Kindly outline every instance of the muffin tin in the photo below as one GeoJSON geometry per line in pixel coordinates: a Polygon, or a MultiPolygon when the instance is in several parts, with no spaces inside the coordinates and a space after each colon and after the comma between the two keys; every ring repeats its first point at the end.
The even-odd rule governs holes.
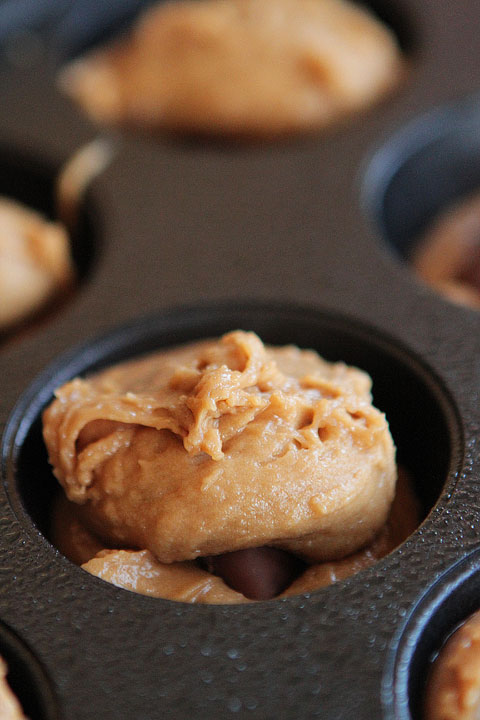
{"type": "Polygon", "coordinates": [[[424,682],[430,659],[454,627],[478,606],[479,577],[480,314],[449,303],[414,279],[405,260],[416,237],[443,204],[480,185],[480,105],[476,50],[480,20],[474,0],[462,0],[453,7],[445,0],[374,3],[399,33],[410,67],[402,87],[379,105],[322,134],[276,144],[251,146],[151,138],[97,130],[56,91],[54,80],[58,59],[49,55],[5,55],[0,66],[0,190],[54,216],[56,177],[73,153],[100,134],[116,145],[112,163],[88,186],[73,243],[80,278],[74,292],[59,308],[0,341],[3,484],[0,494],[0,651],[14,668],[15,688],[37,699],[24,703],[32,720],[114,718],[294,718],[419,720],[424,682]],[[356,364],[373,374],[375,403],[388,415],[401,463],[411,471],[426,515],[422,525],[399,549],[359,575],[309,595],[242,606],[197,606],[140,596],[104,583],[71,564],[48,541],[49,507],[55,487],[41,439],[40,414],[56,386],[73,376],[152,349],[219,333],[238,327],[256,330],[266,342],[313,347],[329,359],[356,364]]]}

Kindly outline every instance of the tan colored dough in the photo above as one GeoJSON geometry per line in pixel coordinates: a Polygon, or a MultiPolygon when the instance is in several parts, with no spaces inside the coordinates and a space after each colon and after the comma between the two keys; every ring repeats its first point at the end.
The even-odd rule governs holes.
{"type": "Polygon", "coordinates": [[[269,137],[322,127],[344,115],[367,106],[397,83],[403,66],[393,34],[362,7],[344,0],[179,0],[155,5],[145,13],[129,36],[112,46],[80,59],[65,69],[60,78],[61,87],[98,122],[148,129],[240,136],[269,137]]]}
{"type": "Polygon", "coordinates": [[[169,563],[261,545],[276,545],[316,562],[341,558],[368,544],[385,523],[395,491],[396,472],[393,443],[383,414],[371,405],[370,377],[355,368],[325,362],[316,353],[292,347],[267,349],[255,334],[236,331],[218,340],[192,344],[111,368],[89,379],[75,379],[58,390],[54,401],[44,413],[44,436],[53,468],[69,499],[80,504],[81,519],[108,545],[149,549],[159,561],[169,563]]]}
{"type": "Polygon", "coordinates": [[[39,308],[57,292],[61,291],[71,282],[73,274],[67,234],[60,224],[46,221],[41,215],[11,200],[0,198],[0,329],[8,328],[39,308]]]}
{"type": "Polygon", "coordinates": [[[214,576],[191,561],[167,564],[162,564],[147,550],[105,549],[100,541],[82,523],[78,513],[78,505],[68,501],[63,493],[55,501],[52,517],[50,538],[52,542],[65,556],[91,574],[122,588],[148,596],[192,603],[233,604],[249,602],[246,597],[232,589],[219,577],[214,576]]]}
{"type": "Polygon", "coordinates": [[[282,597],[310,592],[328,586],[345,579],[375,564],[382,558],[394,550],[412,534],[419,525],[421,517],[420,506],[409,477],[403,470],[399,469],[399,473],[395,496],[387,522],[370,544],[366,547],[345,558],[335,561],[314,564],[309,567],[282,593],[282,597]]]}
{"type": "Polygon", "coordinates": [[[108,582],[140,594],[193,603],[226,604],[239,604],[249,602],[245,596],[227,586],[222,579],[200,568],[192,562],[165,564],[159,563],[150,551],[105,550],[82,566],[87,571],[108,582]]]}
{"type": "MultiPolygon", "coordinates": [[[[157,561],[149,551],[120,550],[116,549],[105,550],[100,540],[84,526],[79,515],[79,505],[69,502],[62,492],[55,501],[52,519],[50,540],[68,558],[92,574],[123,588],[153,597],[187,602],[228,603],[247,602],[246,598],[229,588],[221,578],[213,576],[205,570],[189,562],[166,565],[157,561]]],[[[396,493],[387,522],[368,547],[340,560],[314,564],[308,567],[279,597],[285,597],[314,591],[349,577],[374,564],[401,544],[418,526],[421,516],[419,504],[409,478],[405,471],[399,470],[396,493]]]]}
{"type": "MultiPolygon", "coordinates": [[[[167,565],[158,562],[149,551],[99,551],[99,543],[91,535],[85,545],[84,540],[89,534],[84,528],[80,534],[77,530],[78,519],[71,502],[61,501],[59,508],[62,517],[60,529],[56,529],[56,536],[60,543],[58,547],[74,561],[79,562],[78,558],[84,558],[82,567],[88,572],[116,585],[145,595],[178,601],[217,604],[227,604],[251,601],[228,587],[222,579],[213,575],[189,561],[167,565]],[[97,554],[93,559],[85,560],[93,550],[97,554]]],[[[349,577],[374,564],[402,543],[418,526],[420,519],[420,508],[408,477],[403,471],[399,476],[396,496],[387,522],[378,535],[368,547],[346,558],[336,561],[312,564],[278,597],[286,597],[314,591],[349,577]]]]}
{"type": "Polygon", "coordinates": [[[480,287],[475,286],[464,277],[472,263],[476,263],[480,275],[480,194],[476,194],[455,204],[440,214],[421,240],[417,244],[411,261],[416,272],[424,281],[453,302],[480,311],[480,287]]]}
{"type": "Polygon", "coordinates": [[[434,663],[427,686],[425,708],[425,720],[477,720],[480,713],[480,612],[476,612],[449,639],[434,663]]]}
{"type": "Polygon", "coordinates": [[[0,656],[0,720],[27,720],[23,712],[20,704],[7,682],[7,675],[8,669],[4,660],[0,656]]]}

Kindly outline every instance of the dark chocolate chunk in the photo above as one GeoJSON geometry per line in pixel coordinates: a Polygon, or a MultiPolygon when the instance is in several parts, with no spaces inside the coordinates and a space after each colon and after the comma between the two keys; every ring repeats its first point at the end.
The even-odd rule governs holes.
{"type": "Polygon", "coordinates": [[[305,564],[301,560],[289,553],[272,547],[263,546],[256,548],[245,549],[203,559],[204,566],[211,572],[221,577],[232,588],[253,600],[267,600],[275,597],[291,584],[296,577],[304,570],[305,564]]]}

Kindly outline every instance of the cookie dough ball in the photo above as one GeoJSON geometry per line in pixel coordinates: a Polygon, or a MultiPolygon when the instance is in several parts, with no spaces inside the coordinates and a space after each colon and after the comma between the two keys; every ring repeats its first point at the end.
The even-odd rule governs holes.
{"type": "Polygon", "coordinates": [[[72,281],[73,273],[67,234],[61,225],[47,221],[39,214],[11,200],[0,198],[0,330],[7,329],[41,307],[57,293],[65,289],[72,281]]]}
{"type": "MultiPolygon", "coordinates": [[[[247,557],[245,566],[238,568],[238,552],[218,557],[224,561],[226,557],[230,565],[227,572],[222,568],[213,574],[203,566],[190,561],[168,564],[161,563],[148,551],[100,550],[100,544],[83,528],[79,531],[74,505],[66,500],[60,500],[54,533],[60,550],[90,573],[117,586],[146,595],[178,601],[201,603],[226,604],[285,597],[312,592],[347,578],[376,563],[403,542],[416,528],[420,521],[420,507],[407,475],[399,472],[396,495],[386,524],[370,545],[344,559],[298,567],[292,566],[296,559],[291,555],[289,563],[283,557],[272,567],[272,559],[267,554],[259,565],[258,557],[247,557]]],[[[273,548],[262,547],[251,552],[271,553],[273,548]]]]}
{"type": "Polygon", "coordinates": [[[0,718],[3,720],[27,720],[23,712],[20,704],[7,682],[7,675],[8,669],[4,660],[0,656],[0,718]]]}
{"type": "Polygon", "coordinates": [[[451,636],[435,661],[433,665],[426,692],[425,715],[425,720],[477,720],[480,714],[480,612],[476,612],[451,636]]]}
{"type": "Polygon", "coordinates": [[[70,500],[78,504],[83,522],[110,547],[147,549],[163,564],[268,545],[283,549],[311,562],[342,558],[368,544],[384,525],[394,496],[396,480],[395,449],[384,415],[371,405],[370,378],[358,369],[326,362],[315,353],[293,347],[267,348],[254,333],[237,331],[212,341],[204,341],[115,366],[87,379],[76,378],[59,389],[53,402],[44,413],[44,436],[53,470],[70,500]]]}
{"type": "Polygon", "coordinates": [[[421,278],[453,302],[480,311],[480,193],[457,204],[441,214],[424,237],[418,244],[412,259],[413,267],[421,278]]]}
{"type": "Polygon", "coordinates": [[[263,547],[211,557],[196,564],[191,561],[168,564],[161,563],[148,551],[105,549],[101,541],[85,527],[81,519],[78,505],[69,501],[62,492],[55,500],[52,516],[50,538],[53,544],[69,559],[93,575],[128,590],[151,596],[178,601],[201,603],[234,603],[290,596],[314,591],[349,577],[374,564],[405,541],[418,526],[421,519],[421,509],[408,473],[399,467],[395,496],[387,522],[369,546],[343,559],[309,565],[298,561],[294,556],[272,557],[275,548],[263,547]],[[222,566],[212,562],[217,557],[222,566]],[[239,553],[242,557],[239,568],[239,553]]]}
{"type": "Polygon", "coordinates": [[[352,576],[364,569],[372,566],[399,546],[412,534],[421,522],[421,508],[410,478],[403,468],[399,468],[395,497],[387,521],[378,534],[369,545],[347,557],[339,560],[313,564],[307,567],[304,572],[300,574],[284,592],[282,596],[289,596],[313,591],[328,586],[352,576]]]}
{"type": "Polygon", "coordinates": [[[64,70],[59,85],[96,121],[102,124],[187,133],[268,138],[322,127],[344,115],[368,106],[398,82],[403,66],[397,44],[391,32],[363,8],[345,0],[181,0],[156,5],[147,11],[129,35],[112,46],[76,61],[64,70]]]}

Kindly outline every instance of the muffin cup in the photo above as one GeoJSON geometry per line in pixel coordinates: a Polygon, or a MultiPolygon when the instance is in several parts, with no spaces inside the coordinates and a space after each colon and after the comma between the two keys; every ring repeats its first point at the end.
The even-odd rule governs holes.
{"type": "MultiPolygon", "coordinates": [[[[194,717],[207,717],[217,700],[222,713],[252,710],[264,718],[302,705],[308,715],[326,706],[335,713],[345,708],[345,696],[326,682],[333,645],[337,667],[363,657],[363,664],[370,663],[371,682],[378,682],[383,668],[377,663],[386,650],[385,636],[401,617],[395,598],[399,570],[412,554],[418,553],[422,530],[375,566],[329,588],[305,595],[244,606],[189,606],[182,603],[144,597],[106,584],[67,561],[48,541],[48,527],[52,498],[58,487],[49,467],[41,435],[41,413],[56,387],[74,376],[85,375],[123,360],[161,348],[219,335],[235,327],[256,331],[266,343],[283,345],[288,342],[314,349],[331,361],[341,360],[360,367],[372,375],[374,402],[389,418],[400,461],[411,473],[426,516],[437,503],[437,512],[452,491],[461,457],[462,432],[454,404],[434,373],[399,342],[351,318],[300,306],[240,302],[177,309],[140,319],[68,353],[38,377],[20,399],[6,427],[3,450],[7,494],[14,513],[32,544],[48,565],[42,576],[42,597],[57,607],[74,597],[69,612],[75,616],[73,627],[81,630],[89,666],[89,690],[92,682],[99,692],[89,695],[89,709],[112,718],[120,696],[137,715],[148,715],[154,698],[165,717],[192,712],[194,717]],[[378,621],[360,626],[354,621],[365,602],[371,603],[378,621]],[[119,660],[104,679],[103,663],[115,655],[119,660]],[[130,693],[127,682],[135,672],[141,693],[130,693]],[[130,647],[134,657],[114,646],[117,641],[130,647]],[[280,676],[284,692],[272,693],[280,676]],[[110,689],[115,674],[115,703],[110,689]],[[112,613],[105,626],[105,613],[112,613]]],[[[73,668],[64,670],[71,691],[78,700],[80,687],[73,668]]],[[[50,657],[53,664],[68,638],[51,638],[50,657]]],[[[379,711],[374,695],[367,701],[373,715],[379,711]]],[[[356,691],[351,694],[352,704],[365,683],[359,676],[356,691]]]]}
{"type": "MultiPolygon", "coordinates": [[[[359,116],[321,133],[280,144],[245,146],[118,134],[111,162],[87,188],[73,250],[81,281],[69,300],[28,332],[15,333],[0,348],[0,423],[3,431],[0,500],[1,554],[0,619],[32,649],[55,699],[37,714],[71,720],[138,718],[293,718],[420,720],[423,688],[431,657],[450,631],[474,608],[480,517],[477,500],[479,477],[480,315],[447,302],[415,280],[405,262],[413,237],[449,198],[476,185],[478,99],[472,69],[477,66],[478,9],[474,0],[461,0],[453,12],[447,0],[376,2],[371,5],[396,28],[408,58],[409,75],[397,92],[359,116]],[[238,606],[198,606],[137,595],[101,581],[69,562],[49,541],[49,515],[57,484],[51,474],[41,436],[40,413],[64,381],[151,350],[241,328],[256,331],[266,343],[313,347],[328,359],[355,364],[373,375],[374,403],[388,415],[400,462],[411,472],[423,509],[423,523],[399,548],[373,566],[333,586],[305,595],[238,606]]],[[[64,164],[99,133],[58,91],[55,81],[59,63],[31,57],[29,66],[10,61],[7,53],[0,63],[0,153],[5,171],[0,178],[0,190],[55,217],[55,183],[64,164]]]]}

